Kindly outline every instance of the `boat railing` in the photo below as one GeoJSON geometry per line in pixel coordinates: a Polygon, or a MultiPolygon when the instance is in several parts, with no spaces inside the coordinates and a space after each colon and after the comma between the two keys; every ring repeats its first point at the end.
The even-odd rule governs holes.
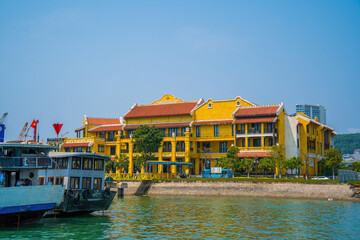
{"type": "Polygon", "coordinates": [[[32,157],[11,157],[1,156],[0,159],[0,169],[3,168],[47,168],[51,167],[52,163],[52,159],[46,156],[32,157]]]}

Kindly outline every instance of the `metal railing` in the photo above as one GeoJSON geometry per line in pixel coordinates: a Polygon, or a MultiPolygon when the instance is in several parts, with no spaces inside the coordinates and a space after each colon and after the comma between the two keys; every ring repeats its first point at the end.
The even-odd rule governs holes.
{"type": "Polygon", "coordinates": [[[1,158],[0,156],[0,168],[4,168],[2,169],[9,168],[48,168],[52,166],[51,162],[52,162],[50,158],[48,157],[6,157],[2,156],[1,158]]]}
{"type": "Polygon", "coordinates": [[[168,179],[175,178],[178,176],[176,174],[168,173],[137,173],[139,174],[133,173],[106,173],[105,176],[107,177],[111,177],[114,181],[129,180],[139,180],[137,181],[145,180],[164,179],[168,179]]]}

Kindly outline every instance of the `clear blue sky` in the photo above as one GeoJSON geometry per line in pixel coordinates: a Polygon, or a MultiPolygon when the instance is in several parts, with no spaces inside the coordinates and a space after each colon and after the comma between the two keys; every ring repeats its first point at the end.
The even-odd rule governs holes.
{"type": "Polygon", "coordinates": [[[211,99],[225,99],[239,96],[259,104],[270,104],[284,102],[288,113],[294,113],[296,103],[323,104],[327,109],[327,122],[339,133],[360,132],[360,1],[319,1],[258,1],[254,0],[218,1],[108,1],[0,1],[0,114],[8,111],[6,140],[17,138],[25,122],[39,119],[40,138],[55,137],[52,123],[59,122],[64,124],[62,133],[70,132],[67,137],[75,136],[74,129],[82,125],[83,115],[98,117],[119,117],[125,114],[134,103],[144,104],[151,103],[165,94],[170,93],[185,100],[211,99]]]}

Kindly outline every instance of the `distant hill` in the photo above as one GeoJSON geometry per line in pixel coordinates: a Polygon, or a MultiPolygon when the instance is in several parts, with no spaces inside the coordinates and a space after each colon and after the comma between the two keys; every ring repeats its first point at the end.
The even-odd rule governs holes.
{"type": "Polygon", "coordinates": [[[360,133],[355,133],[357,134],[341,134],[337,135],[334,139],[334,143],[335,147],[336,148],[340,149],[341,153],[344,154],[350,154],[354,153],[354,149],[360,149],[360,133]]]}

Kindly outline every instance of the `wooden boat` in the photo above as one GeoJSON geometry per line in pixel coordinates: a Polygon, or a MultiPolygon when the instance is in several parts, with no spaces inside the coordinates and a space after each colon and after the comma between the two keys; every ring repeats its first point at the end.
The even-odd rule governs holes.
{"type": "Polygon", "coordinates": [[[59,185],[39,185],[38,180],[39,170],[51,167],[51,160],[48,155],[49,151],[53,150],[53,147],[32,142],[13,141],[9,141],[5,143],[0,143],[0,226],[17,225],[34,222],[42,218],[45,212],[55,208],[61,204],[65,188],[65,186],[59,185]]]}

